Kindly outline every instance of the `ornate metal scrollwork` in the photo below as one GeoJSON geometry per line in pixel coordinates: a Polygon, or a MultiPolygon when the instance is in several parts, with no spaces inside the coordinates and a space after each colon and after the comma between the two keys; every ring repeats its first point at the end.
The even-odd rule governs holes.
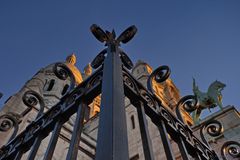
{"type": "Polygon", "coordinates": [[[84,93],[84,88],[78,88],[78,90],[70,94],[66,100],[66,106],[68,106],[72,104],[76,101],[77,97],[81,96],[80,95],[84,93]]]}
{"type": "Polygon", "coordinates": [[[48,110],[49,113],[48,116],[44,119],[43,126],[44,127],[49,125],[54,119],[55,118],[59,116],[57,115],[60,115],[62,113],[63,109],[62,110],[62,105],[56,105],[58,106],[54,106],[54,108],[51,108],[49,112],[48,110]]]}
{"type": "Polygon", "coordinates": [[[62,80],[66,80],[67,79],[69,75],[69,71],[67,70],[70,70],[66,67],[67,66],[62,63],[56,63],[53,68],[53,71],[56,76],[60,79],[62,80]]]}
{"type": "Polygon", "coordinates": [[[176,110],[176,114],[179,119],[183,122],[183,118],[181,112],[181,108],[182,108],[188,112],[191,112],[195,110],[197,106],[198,101],[197,100],[196,96],[190,95],[186,96],[185,96],[180,99],[177,105],[176,110]]]}
{"type": "Polygon", "coordinates": [[[165,109],[162,107],[160,107],[160,111],[159,109],[160,114],[165,120],[168,124],[170,126],[175,130],[177,130],[175,125],[175,121],[171,114],[165,109]]]}
{"type": "Polygon", "coordinates": [[[95,85],[100,82],[101,82],[102,78],[102,72],[103,71],[99,72],[92,76],[91,79],[90,78],[87,84],[87,88],[89,88],[95,85]]]}
{"type": "Polygon", "coordinates": [[[74,76],[71,70],[63,63],[58,62],[60,63],[55,63],[54,68],[53,66],[53,71],[56,76],[60,79],[62,80],[66,80],[69,76],[70,78],[70,88],[69,86],[67,93],[66,91],[65,95],[75,87],[75,85],[76,81],[74,76]]]}
{"type": "Polygon", "coordinates": [[[148,79],[147,86],[148,90],[150,90],[153,94],[154,92],[152,84],[153,79],[158,83],[164,82],[167,78],[169,78],[171,72],[169,67],[164,65],[162,66],[161,66],[154,70],[151,74],[148,79]]]}
{"type": "Polygon", "coordinates": [[[133,68],[133,64],[131,60],[127,55],[125,52],[121,51],[120,50],[120,54],[122,62],[125,67],[130,70],[131,69],[133,68]]]}
{"type": "Polygon", "coordinates": [[[224,143],[221,149],[221,155],[223,159],[224,160],[228,160],[227,155],[231,156],[231,158],[234,158],[239,159],[240,157],[240,143],[235,141],[228,141],[224,143]]]}
{"type": "Polygon", "coordinates": [[[156,105],[153,97],[148,93],[144,90],[140,90],[140,95],[147,101],[147,105],[151,107],[152,108],[156,109],[156,105]]]}
{"type": "Polygon", "coordinates": [[[182,124],[178,122],[176,123],[176,127],[179,133],[183,135],[183,137],[187,140],[185,141],[189,141],[187,142],[191,144],[192,143],[191,140],[191,134],[189,128],[187,128],[182,124]]]}
{"type": "Polygon", "coordinates": [[[32,90],[28,90],[30,91],[26,91],[23,96],[22,99],[24,104],[29,107],[31,108],[37,106],[39,103],[40,107],[37,117],[38,117],[43,114],[44,110],[45,104],[42,97],[36,92],[32,90]]]}
{"type": "Polygon", "coordinates": [[[205,129],[209,135],[215,137],[221,135],[223,132],[223,128],[222,124],[218,121],[217,120],[213,120],[211,121],[205,125],[205,129]]]}
{"type": "Polygon", "coordinates": [[[137,90],[139,90],[136,83],[134,81],[131,76],[127,75],[130,73],[124,72],[123,73],[123,80],[127,85],[128,86],[134,91],[138,93],[139,91],[137,90]]]}
{"type": "Polygon", "coordinates": [[[15,122],[16,124],[16,119],[13,117],[7,114],[0,117],[0,131],[5,132],[9,130],[14,127],[15,122]]]}
{"type": "Polygon", "coordinates": [[[103,64],[104,58],[105,60],[105,55],[107,52],[107,50],[105,49],[99,53],[94,59],[91,63],[92,68],[96,69],[103,64]]]}
{"type": "Polygon", "coordinates": [[[23,101],[25,105],[27,105],[29,107],[33,107],[37,105],[38,103],[39,105],[39,100],[38,96],[40,96],[34,91],[28,91],[26,92],[25,92],[22,98],[23,101]]]}
{"type": "Polygon", "coordinates": [[[12,140],[16,135],[18,131],[19,127],[18,122],[19,124],[20,118],[20,116],[16,114],[12,113],[8,113],[6,114],[5,114],[1,116],[0,117],[0,131],[5,132],[6,132],[12,129],[13,127],[14,129],[14,130],[11,136],[8,141],[12,140]]]}
{"type": "Polygon", "coordinates": [[[43,126],[44,122],[44,120],[40,121],[38,121],[38,123],[33,122],[33,123],[28,126],[29,131],[28,132],[28,136],[29,134],[28,138],[30,138],[30,136],[32,136],[38,132],[39,131],[40,131],[43,126]]]}
{"type": "Polygon", "coordinates": [[[204,135],[205,135],[205,133],[209,134],[210,136],[215,137],[220,136],[223,132],[223,127],[221,123],[219,121],[215,120],[211,120],[209,121],[204,124],[203,125],[200,130],[200,134],[201,138],[206,145],[210,146],[204,135]]]}

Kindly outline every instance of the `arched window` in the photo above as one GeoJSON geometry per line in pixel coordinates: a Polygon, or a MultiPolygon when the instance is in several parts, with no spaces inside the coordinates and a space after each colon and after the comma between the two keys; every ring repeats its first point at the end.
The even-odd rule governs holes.
{"type": "Polygon", "coordinates": [[[47,91],[51,91],[53,88],[55,81],[54,79],[51,79],[48,86],[47,91]]]}
{"type": "Polygon", "coordinates": [[[134,115],[132,115],[130,119],[131,119],[131,125],[132,129],[135,129],[135,124],[134,115]]]}
{"type": "Polygon", "coordinates": [[[61,94],[64,95],[67,91],[69,87],[69,86],[70,85],[66,84],[63,89],[61,94]]]}

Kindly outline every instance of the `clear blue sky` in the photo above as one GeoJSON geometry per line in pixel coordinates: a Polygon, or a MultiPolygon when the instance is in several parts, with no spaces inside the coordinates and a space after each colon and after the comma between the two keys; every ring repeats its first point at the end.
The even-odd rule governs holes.
{"type": "Polygon", "coordinates": [[[122,46],[129,56],[135,63],[139,58],[149,63],[153,68],[165,64],[170,66],[172,71],[171,77],[181,92],[182,96],[192,93],[192,78],[194,76],[201,90],[206,91],[210,83],[217,79],[227,84],[227,86],[223,91],[223,105],[231,105],[240,106],[240,20],[240,0],[175,0],[137,1],[129,1],[125,0],[117,1],[112,0],[90,1],[62,1],[58,0],[44,1],[21,1],[1,0],[0,5],[0,65],[1,71],[0,90],[4,95],[0,102],[0,106],[11,95],[18,91],[28,79],[30,79],[40,68],[57,61],[63,61],[68,54],[75,52],[78,58],[78,67],[82,70],[84,66],[92,60],[103,47],[92,35],[89,31],[90,25],[94,23],[99,24],[102,28],[110,30],[114,27],[117,35],[130,25],[135,24],[138,28],[138,32],[134,39],[126,45],[122,46]]]}

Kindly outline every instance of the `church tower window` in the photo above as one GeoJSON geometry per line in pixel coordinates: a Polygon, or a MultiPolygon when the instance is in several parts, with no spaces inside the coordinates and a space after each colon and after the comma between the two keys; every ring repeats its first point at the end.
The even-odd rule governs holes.
{"type": "Polygon", "coordinates": [[[47,91],[51,91],[53,88],[55,81],[54,79],[51,79],[48,86],[47,91]]]}
{"type": "Polygon", "coordinates": [[[133,114],[130,119],[131,119],[131,123],[132,129],[135,129],[135,122],[133,114]]]}

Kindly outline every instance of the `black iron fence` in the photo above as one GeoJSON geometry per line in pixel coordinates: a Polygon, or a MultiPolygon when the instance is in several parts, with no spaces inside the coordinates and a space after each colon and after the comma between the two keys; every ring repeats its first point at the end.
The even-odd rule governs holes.
{"type": "MultiPolygon", "coordinates": [[[[0,160],[20,159],[24,153],[29,151],[28,159],[34,159],[41,144],[45,137],[51,132],[51,137],[43,159],[48,160],[52,158],[63,124],[68,121],[71,116],[76,113],[76,119],[66,159],[70,160],[77,159],[77,154],[79,150],[79,145],[84,122],[84,116],[86,108],[97,96],[101,94],[101,108],[97,142],[96,155],[92,158],[98,160],[125,160],[129,159],[126,121],[124,100],[125,96],[129,98],[131,102],[136,108],[139,120],[140,130],[145,160],[154,160],[153,148],[149,134],[146,117],[148,116],[151,120],[158,128],[166,157],[169,160],[174,160],[175,158],[170,140],[175,141],[184,160],[193,159],[191,158],[202,160],[218,159],[215,152],[207,145],[194,136],[192,131],[188,125],[184,124],[181,118],[180,111],[178,114],[179,118],[177,118],[162,105],[161,101],[154,93],[151,86],[151,81],[155,80],[159,83],[167,79],[170,73],[168,66],[162,66],[153,72],[149,79],[148,86],[148,90],[131,75],[129,71],[133,65],[127,54],[119,48],[120,43],[126,43],[133,37],[137,30],[134,25],[125,30],[117,39],[114,31],[111,33],[107,31],[105,32],[96,25],[92,25],[91,31],[99,41],[105,42],[107,46],[92,62],[92,67],[96,69],[94,73],[74,89],[70,89],[62,98],[59,103],[44,113],[42,109],[35,120],[21,133],[17,136],[12,138],[6,145],[0,149],[0,160]]],[[[68,76],[72,77],[70,71],[62,64],[55,66],[56,75],[65,80],[68,76]]],[[[26,104],[33,105],[35,100],[32,96],[25,99],[26,104]]]]}

